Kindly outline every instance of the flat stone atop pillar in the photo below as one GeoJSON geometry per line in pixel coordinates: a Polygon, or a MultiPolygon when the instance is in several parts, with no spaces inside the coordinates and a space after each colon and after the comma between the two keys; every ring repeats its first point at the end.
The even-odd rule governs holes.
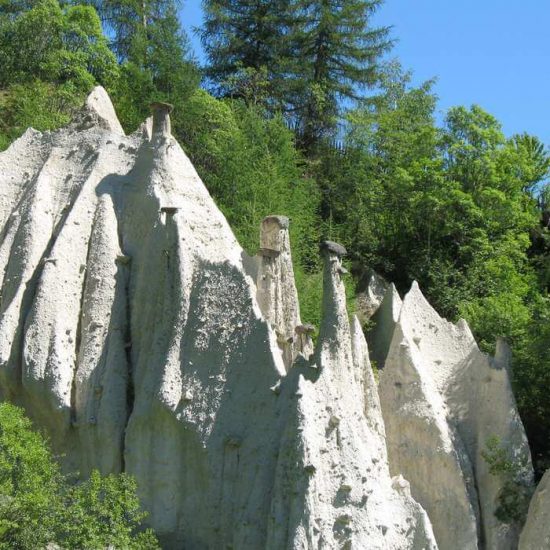
{"type": "MultiPolygon", "coordinates": [[[[288,238],[289,218],[284,216],[276,215],[269,215],[262,220],[260,231],[260,250],[264,251],[268,250],[280,252],[289,247],[288,238]]],[[[265,251],[262,255],[266,256],[265,251]]]]}
{"type": "Polygon", "coordinates": [[[333,254],[341,258],[347,254],[346,248],[342,245],[333,241],[326,240],[320,243],[320,248],[322,252],[326,252],[330,254],[333,254]]]}
{"type": "Polygon", "coordinates": [[[268,215],[270,216],[266,216],[263,220],[261,224],[276,223],[279,225],[281,229],[288,229],[290,221],[288,217],[280,215],[268,215]]]}
{"type": "Polygon", "coordinates": [[[153,126],[152,131],[153,135],[157,134],[171,136],[171,129],[170,114],[173,110],[173,105],[162,102],[154,102],[150,104],[153,117],[153,126]]]}
{"type": "Polygon", "coordinates": [[[296,326],[295,331],[298,334],[313,334],[315,331],[315,326],[309,323],[307,323],[300,325],[296,326]]]}

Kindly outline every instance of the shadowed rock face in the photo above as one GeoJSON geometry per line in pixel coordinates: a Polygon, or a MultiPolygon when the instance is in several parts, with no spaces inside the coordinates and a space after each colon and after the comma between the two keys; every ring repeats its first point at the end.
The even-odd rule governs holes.
{"type": "Polygon", "coordinates": [[[389,351],[395,327],[399,317],[402,305],[402,301],[395,287],[392,282],[388,287],[384,294],[383,298],[378,307],[371,318],[374,325],[367,335],[372,358],[376,363],[377,367],[383,369],[389,351]]]}
{"type": "Polygon", "coordinates": [[[170,135],[169,106],[155,106],[153,119],[131,136],[124,135],[106,93],[98,87],[70,127],[44,135],[30,130],[0,156],[0,389],[2,397],[24,405],[37,424],[47,429],[57,452],[65,453],[65,467],[86,474],[94,467],[104,472],[127,471],[135,476],[150,521],[166,548],[237,548],[242,549],[321,548],[417,549],[436,548],[428,516],[410,495],[408,483],[402,477],[390,478],[382,419],[366,345],[358,323],[349,324],[342,281],[341,246],[331,242],[325,246],[324,318],[315,354],[296,345],[282,347],[277,334],[306,336],[312,331],[300,323],[291,266],[287,227],[281,217],[266,220],[261,241],[280,250],[257,269],[272,278],[269,285],[254,284],[248,259],[179,145],[170,135]]]}
{"type": "Polygon", "coordinates": [[[456,326],[444,320],[430,307],[415,282],[403,302],[381,378],[380,395],[386,428],[391,472],[403,474],[410,482],[412,494],[426,509],[432,521],[436,538],[441,549],[467,548],[512,549],[517,547],[519,526],[501,522],[495,516],[504,482],[502,478],[489,472],[489,465],[484,456],[489,440],[496,437],[499,445],[518,466],[516,481],[520,490],[528,490],[533,480],[529,448],[510,385],[508,360],[509,352],[502,341],[498,343],[496,356],[492,358],[480,352],[466,323],[461,320],[456,326]]]}

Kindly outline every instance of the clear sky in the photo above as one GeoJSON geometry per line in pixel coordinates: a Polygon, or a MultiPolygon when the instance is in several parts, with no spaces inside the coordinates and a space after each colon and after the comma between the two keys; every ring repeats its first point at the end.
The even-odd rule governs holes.
{"type": "MultiPolygon", "coordinates": [[[[550,0],[387,0],[374,19],[376,24],[393,26],[393,36],[398,41],[391,55],[400,59],[404,67],[413,71],[415,83],[434,77],[439,78],[435,89],[440,99],[439,108],[441,112],[451,106],[478,104],[491,113],[501,122],[506,135],[526,131],[539,137],[550,146],[550,0]]],[[[200,0],[187,0],[181,12],[181,19],[191,38],[197,57],[202,60],[199,41],[190,29],[201,24],[200,0]]]]}

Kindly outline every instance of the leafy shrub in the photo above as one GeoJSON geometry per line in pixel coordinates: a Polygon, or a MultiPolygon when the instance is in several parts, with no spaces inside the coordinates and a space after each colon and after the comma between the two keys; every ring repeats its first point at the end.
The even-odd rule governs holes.
{"type": "Polygon", "coordinates": [[[491,436],[486,443],[486,450],[482,451],[482,456],[488,465],[490,474],[499,477],[503,483],[497,498],[498,504],[494,515],[502,523],[523,525],[525,520],[532,492],[532,487],[526,484],[523,478],[526,465],[510,457],[508,451],[502,447],[500,440],[497,436],[491,436]]]}
{"type": "Polygon", "coordinates": [[[159,548],[154,534],[149,530],[143,530],[141,524],[146,514],[140,510],[135,481],[125,474],[102,477],[98,472],[93,472],[90,479],[81,483],[73,484],[63,475],[53,457],[43,436],[33,430],[30,422],[19,408],[3,402],[0,406],[0,549],[25,550],[32,548],[43,548],[49,543],[55,543],[66,549],[76,548],[103,549],[110,545],[119,548],[141,550],[159,548]]]}

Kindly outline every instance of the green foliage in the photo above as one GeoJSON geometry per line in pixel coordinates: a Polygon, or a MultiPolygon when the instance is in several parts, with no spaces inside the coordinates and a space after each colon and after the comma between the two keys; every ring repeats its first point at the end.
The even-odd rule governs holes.
{"type": "Polygon", "coordinates": [[[204,2],[205,22],[201,37],[209,62],[206,72],[218,93],[222,95],[262,101],[273,112],[282,111],[297,130],[301,146],[312,157],[322,138],[335,133],[343,105],[342,101],[359,98],[366,88],[376,83],[380,72],[377,59],[391,47],[387,28],[372,28],[371,23],[372,16],[380,4],[380,0],[362,0],[342,1],[278,0],[274,2],[251,2],[247,0],[208,0],[204,2]]]}
{"type": "Polygon", "coordinates": [[[366,89],[378,83],[382,73],[379,63],[381,56],[391,48],[392,42],[388,39],[389,28],[376,28],[371,25],[372,16],[381,4],[381,0],[295,0],[291,5],[293,22],[288,31],[288,49],[284,52],[285,58],[282,64],[282,70],[289,84],[282,99],[292,113],[291,117],[299,131],[301,145],[310,156],[319,153],[318,149],[321,139],[334,133],[338,125],[344,101],[362,98],[366,89]]]}
{"type": "Polygon", "coordinates": [[[318,257],[319,228],[317,217],[318,193],[314,181],[303,177],[300,167],[301,159],[294,146],[293,136],[280,117],[266,117],[260,108],[235,101],[215,99],[206,92],[199,89],[173,117],[173,131],[185,148],[203,180],[230,223],[240,243],[250,255],[257,252],[261,219],[270,214],[281,214],[291,218],[290,232],[297,282],[300,294],[304,319],[314,323],[318,322],[322,282],[319,274],[318,257]]]}
{"type": "Polygon", "coordinates": [[[173,0],[96,0],[91,2],[98,10],[105,24],[113,35],[112,46],[120,62],[120,78],[110,90],[118,115],[125,129],[133,132],[149,114],[149,104],[154,101],[166,101],[174,104],[176,111],[182,108],[184,102],[198,86],[199,80],[198,70],[190,56],[188,40],[180,25],[177,14],[177,3],[173,0]]]}
{"type": "Polygon", "coordinates": [[[550,416],[550,400],[547,389],[550,384],[550,357],[548,353],[548,343],[550,339],[550,300],[546,294],[535,295],[530,305],[530,318],[520,339],[518,338],[513,349],[514,357],[514,386],[516,398],[530,443],[535,470],[538,475],[542,475],[550,466],[550,424],[548,420],[550,416]]]}
{"type": "Polygon", "coordinates": [[[52,130],[67,124],[70,120],[70,114],[81,105],[81,97],[70,83],[57,86],[38,80],[23,84],[16,84],[10,87],[0,108],[3,118],[0,122],[0,135],[4,135],[6,146],[14,139],[20,136],[27,128],[31,127],[41,131],[52,130]]]}
{"type": "Polygon", "coordinates": [[[516,524],[521,527],[525,521],[532,492],[532,488],[523,481],[526,465],[514,460],[502,446],[499,437],[493,436],[486,441],[486,449],[481,453],[489,468],[489,473],[502,481],[502,487],[497,497],[498,504],[494,515],[499,521],[509,524],[516,524]]]}
{"type": "Polygon", "coordinates": [[[7,2],[0,5],[0,56],[3,60],[0,69],[0,110],[0,150],[4,148],[30,125],[39,130],[48,130],[60,127],[68,122],[75,108],[81,104],[85,96],[97,82],[110,87],[117,80],[119,71],[114,55],[110,52],[97,15],[93,8],[79,5],[62,8],[57,0],[40,0],[28,4],[7,2]]]}
{"type": "Polygon", "coordinates": [[[67,549],[78,548],[101,549],[111,545],[115,547],[140,550],[158,548],[158,544],[151,531],[141,531],[141,523],[145,515],[140,509],[134,480],[126,475],[102,477],[95,471],[89,480],[78,484],[69,484],[54,460],[43,437],[32,429],[30,421],[24,416],[21,410],[7,403],[1,403],[0,408],[0,548],[13,550],[45,547],[51,541],[67,549]]]}
{"type": "Polygon", "coordinates": [[[290,5],[289,0],[278,0],[267,2],[251,2],[247,0],[208,0],[203,2],[204,16],[204,23],[201,33],[201,40],[209,60],[206,75],[211,79],[222,95],[229,93],[234,95],[240,92],[233,77],[243,72],[268,71],[272,74],[280,62],[281,47],[285,39],[285,29],[289,23],[288,16],[290,5]]]}
{"type": "Polygon", "coordinates": [[[115,58],[108,48],[107,41],[103,35],[99,19],[93,8],[79,5],[61,8],[57,0],[37,0],[31,9],[19,12],[15,17],[0,10],[0,52],[3,62],[0,69],[0,87],[5,88],[9,85],[27,83],[37,79],[45,82],[57,84],[71,83],[77,91],[85,93],[97,82],[107,85],[116,79],[118,71],[115,58]]]}
{"type": "Polygon", "coordinates": [[[353,263],[353,272],[359,277],[372,268],[396,284],[400,292],[406,292],[413,280],[417,280],[430,301],[441,314],[453,320],[463,317],[468,321],[482,349],[493,352],[496,337],[504,337],[512,344],[516,395],[537,462],[543,468],[550,453],[550,398],[542,388],[547,387],[550,369],[547,323],[550,315],[547,295],[550,278],[549,193],[544,185],[549,175],[550,156],[537,139],[526,135],[505,138],[497,120],[479,107],[451,109],[441,129],[434,122],[436,101],[429,82],[415,89],[410,86],[410,77],[393,64],[386,73],[382,93],[349,113],[344,151],[328,149],[315,174],[321,190],[321,211],[327,231],[349,249],[353,263]]]}

